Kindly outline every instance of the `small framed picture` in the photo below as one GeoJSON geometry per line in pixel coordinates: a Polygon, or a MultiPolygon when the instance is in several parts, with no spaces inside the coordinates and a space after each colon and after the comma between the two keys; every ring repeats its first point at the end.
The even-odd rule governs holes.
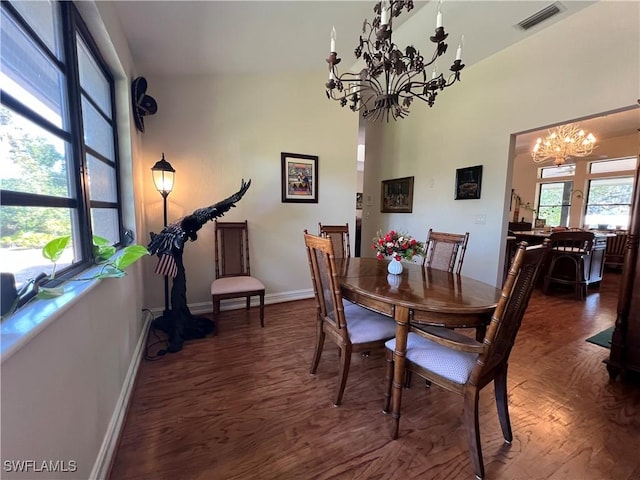
{"type": "Polygon", "coordinates": [[[482,165],[462,168],[456,170],[455,200],[472,199],[479,199],[481,193],[482,165]]]}
{"type": "Polygon", "coordinates": [[[289,153],[281,153],[282,197],[282,202],[307,203],[318,203],[318,156],[289,153]]]}
{"type": "Polygon", "coordinates": [[[544,218],[536,218],[535,221],[534,227],[537,228],[544,228],[546,225],[546,219],[544,218]]]}
{"type": "Polygon", "coordinates": [[[360,193],[356,193],[356,209],[358,210],[362,210],[363,206],[363,193],[359,192],[360,193]]]}
{"type": "Polygon", "coordinates": [[[403,178],[385,180],[381,182],[381,213],[412,213],[414,177],[405,177],[403,178]]]}

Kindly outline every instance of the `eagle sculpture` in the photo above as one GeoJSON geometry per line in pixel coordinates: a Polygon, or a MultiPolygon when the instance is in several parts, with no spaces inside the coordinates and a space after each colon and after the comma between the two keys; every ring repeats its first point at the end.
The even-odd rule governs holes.
{"type": "Polygon", "coordinates": [[[165,331],[168,335],[168,349],[158,354],[180,351],[183,341],[193,338],[202,338],[207,334],[215,331],[215,323],[209,319],[193,316],[187,306],[186,293],[186,279],[182,256],[186,240],[195,241],[197,238],[197,231],[201,229],[205,223],[222,216],[233,207],[244,195],[251,184],[251,180],[246,182],[242,179],[240,189],[234,194],[225,199],[210,206],[197,209],[192,213],[164,227],[160,233],[150,233],[151,240],[147,248],[150,254],[159,256],[156,273],[173,277],[173,283],[171,291],[171,309],[152,323],[153,327],[165,331]]]}
{"type": "Polygon", "coordinates": [[[197,209],[193,213],[182,218],[169,225],[165,226],[162,231],[158,234],[151,232],[151,240],[147,248],[151,255],[157,254],[158,256],[167,255],[173,256],[174,250],[182,250],[187,239],[194,242],[197,238],[197,231],[201,229],[204,224],[218,217],[222,216],[233,207],[240,200],[251,185],[251,179],[247,183],[242,178],[240,190],[227,198],[210,206],[197,209]]]}

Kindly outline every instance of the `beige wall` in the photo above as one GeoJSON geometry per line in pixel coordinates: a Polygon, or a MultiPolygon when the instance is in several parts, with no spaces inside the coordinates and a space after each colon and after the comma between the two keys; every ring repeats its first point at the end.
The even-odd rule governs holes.
{"type": "MultiPolygon", "coordinates": [[[[168,198],[169,224],[196,209],[219,201],[238,190],[242,178],[253,181],[244,198],[221,220],[234,221],[247,219],[249,224],[252,273],[265,281],[268,302],[309,296],[312,292],[302,234],[304,228],[316,234],[318,222],[330,224],[349,222],[352,232],[355,226],[356,163],[358,118],[353,113],[326,99],[323,88],[326,72],[322,70],[307,74],[213,77],[149,78],[149,92],[158,101],[158,113],[146,121],[147,131],[144,136],[144,165],[148,171],[163,152],[176,171],[175,189],[168,198]],[[281,203],[281,152],[318,155],[319,202],[315,204],[281,203]]],[[[192,311],[211,312],[210,285],[214,275],[213,242],[213,222],[208,222],[200,232],[198,240],[185,246],[184,257],[187,280],[187,297],[192,311]]],[[[162,228],[162,199],[153,187],[150,170],[144,178],[148,230],[156,232],[162,228]]],[[[154,274],[155,259],[145,263],[145,306],[156,310],[164,304],[162,278],[154,274]]]]}
{"type": "Polygon", "coordinates": [[[413,103],[409,117],[396,123],[373,126],[367,140],[364,194],[372,197],[374,204],[363,212],[363,239],[371,238],[378,229],[401,228],[423,238],[429,228],[455,232],[470,231],[470,239],[462,273],[490,283],[499,284],[511,187],[510,139],[512,134],[559,122],[634,105],[640,96],[640,37],[639,32],[640,4],[636,2],[599,2],[462,72],[462,82],[441,93],[433,108],[413,103]],[[379,196],[380,180],[415,175],[414,207],[412,214],[379,214],[379,196]],[[482,193],[479,200],[454,201],[454,184],[456,168],[483,165],[482,193]]]}

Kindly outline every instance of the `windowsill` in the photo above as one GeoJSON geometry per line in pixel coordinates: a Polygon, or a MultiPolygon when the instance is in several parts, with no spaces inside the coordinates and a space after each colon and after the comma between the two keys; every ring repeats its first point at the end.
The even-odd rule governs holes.
{"type": "MultiPolygon", "coordinates": [[[[2,320],[0,327],[0,364],[5,361],[70,308],[84,295],[100,283],[100,279],[77,281],[67,281],[63,283],[64,295],[51,299],[34,299],[7,318],[2,320]]],[[[80,273],[77,278],[85,278],[98,273],[103,266],[94,266],[80,273]]]]}

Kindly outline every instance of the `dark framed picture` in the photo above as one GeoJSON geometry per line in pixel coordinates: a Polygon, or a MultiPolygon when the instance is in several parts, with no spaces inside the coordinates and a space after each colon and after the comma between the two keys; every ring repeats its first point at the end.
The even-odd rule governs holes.
{"type": "Polygon", "coordinates": [[[481,193],[482,165],[477,166],[462,168],[456,170],[455,198],[456,200],[469,199],[479,199],[481,193]]]}
{"type": "Polygon", "coordinates": [[[363,193],[359,192],[360,193],[356,193],[356,209],[358,210],[362,210],[363,204],[363,193]]]}
{"type": "Polygon", "coordinates": [[[381,212],[386,213],[412,213],[414,177],[405,177],[403,178],[385,180],[381,182],[381,212]]]}
{"type": "Polygon", "coordinates": [[[282,202],[313,203],[318,203],[318,156],[281,152],[282,196],[282,202]]]}

